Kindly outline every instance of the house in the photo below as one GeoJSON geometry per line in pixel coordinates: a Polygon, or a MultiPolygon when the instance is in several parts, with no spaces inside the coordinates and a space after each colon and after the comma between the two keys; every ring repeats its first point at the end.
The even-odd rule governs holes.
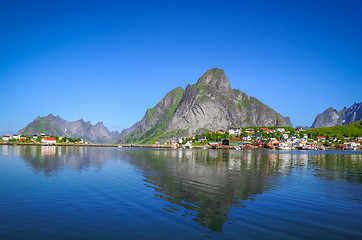
{"type": "Polygon", "coordinates": [[[357,137],[358,142],[359,141],[362,141],[362,137],[357,137]]]}
{"type": "Polygon", "coordinates": [[[246,140],[240,139],[223,139],[222,141],[222,145],[225,145],[238,146],[245,142],[246,142],[246,140]]]}
{"type": "Polygon", "coordinates": [[[317,136],[317,141],[325,142],[326,137],[322,136],[317,136]]]}
{"type": "Polygon", "coordinates": [[[358,141],[354,142],[351,143],[352,147],[355,147],[360,146],[360,142],[356,142],[358,141]]]}
{"type": "Polygon", "coordinates": [[[273,136],[272,136],[268,139],[271,141],[276,141],[277,139],[273,136]]]}
{"type": "Polygon", "coordinates": [[[36,140],[38,136],[39,135],[33,134],[32,137],[33,140],[36,140]]]}
{"type": "Polygon", "coordinates": [[[195,136],[190,136],[189,139],[195,139],[195,136]]]}
{"type": "Polygon", "coordinates": [[[274,146],[278,146],[282,143],[278,141],[271,141],[273,140],[265,142],[263,144],[264,147],[269,148],[274,146]]]}
{"type": "Polygon", "coordinates": [[[176,148],[180,146],[179,145],[176,140],[173,140],[171,143],[172,148],[176,148]]]}
{"type": "Polygon", "coordinates": [[[276,131],[268,128],[260,128],[260,131],[263,132],[269,133],[273,133],[276,131]]]}
{"type": "Polygon", "coordinates": [[[251,139],[250,135],[243,135],[243,138],[242,139],[246,141],[250,141],[251,139]]]}
{"type": "Polygon", "coordinates": [[[19,139],[20,135],[17,134],[13,134],[12,138],[17,139],[19,139]]]}
{"type": "Polygon", "coordinates": [[[294,130],[296,130],[296,132],[306,131],[301,127],[298,127],[294,130]]]}
{"type": "Polygon", "coordinates": [[[19,140],[22,141],[26,141],[26,137],[19,137],[19,140]]]}
{"type": "Polygon", "coordinates": [[[254,133],[254,129],[252,128],[248,128],[244,130],[246,131],[244,132],[250,133],[254,133]]]}
{"type": "Polygon", "coordinates": [[[288,139],[289,135],[288,137],[288,134],[284,134],[286,133],[282,134],[282,138],[285,140],[288,139]]]}
{"type": "Polygon", "coordinates": [[[2,139],[4,142],[8,142],[10,140],[10,136],[8,135],[4,135],[2,138],[2,139]]]}
{"type": "Polygon", "coordinates": [[[219,143],[217,142],[209,142],[208,144],[209,146],[214,148],[219,146],[219,143]]]}
{"type": "Polygon", "coordinates": [[[257,140],[255,140],[252,144],[253,146],[258,147],[262,147],[263,143],[261,141],[257,140]]]}
{"type": "Polygon", "coordinates": [[[296,136],[295,135],[291,135],[290,138],[292,139],[296,139],[296,136]]]}
{"type": "Polygon", "coordinates": [[[41,142],[45,144],[55,144],[56,143],[56,139],[54,138],[48,138],[46,137],[42,139],[41,142]]]}
{"type": "Polygon", "coordinates": [[[203,142],[207,140],[206,137],[207,136],[199,136],[198,139],[200,142],[203,142]]]}
{"type": "Polygon", "coordinates": [[[216,131],[215,132],[215,133],[224,134],[225,134],[226,130],[224,129],[220,129],[216,131]]]}
{"type": "Polygon", "coordinates": [[[241,128],[230,128],[228,131],[230,135],[237,135],[241,134],[241,128]]]}
{"type": "Polygon", "coordinates": [[[260,139],[264,136],[261,134],[254,134],[256,135],[252,135],[252,138],[260,139]]]}
{"type": "Polygon", "coordinates": [[[285,129],[283,128],[277,128],[275,129],[277,132],[281,132],[281,133],[285,132],[285,129]]]}
{"type": "Polygon", "coordinates": [[[349,141],[350,139],[350,137],[344,137],[344,141],[345,140],[349,141]]]}

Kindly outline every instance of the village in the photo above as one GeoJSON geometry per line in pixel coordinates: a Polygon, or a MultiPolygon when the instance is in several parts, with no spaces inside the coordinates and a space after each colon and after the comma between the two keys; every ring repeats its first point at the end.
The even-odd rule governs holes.
{"type": "MultiPolygon", "coordinates": [[[[201,135],[190,136],[189,138],[178,139],[178,141],[174,140],[170,143],[166,142],[163,144],[167,145],[169,144],[174,148],[182,147],[185,148],[191,148],[203,146],[203,148],[219,148],[226,146],[232,147],[237,150],[244,148],[264,148],[278,150],[325,150],[326,148],[331,149],[356,150],[361,147],[360,142],[362,141],[362,137],[357,137],[353,138],[349,137],[343,137],[343,139],[335,137],[330,139],[325,136],[317,136],[311,138],[312,134],[308,134],[303,128],[275,127],[258,127],[254,128],[240,128],[220,129],[216,131],[201,135]]],[[[161,142],[155,142],[155,145],[161,145],[161,142]]]]}
{"type": "Polygon", "coordinates": [[[40,135],[34,134],[28,136],[26,135],[12,134],[14,135],[7,134],[3,136],[2,137],[0,141],[0,142],[5,143],[39,143],[48,145],[51,144],[73,143],[76,144],[88,144],[88,142],[84,142],[83,139],[79,138],[73,138],[57,136],[52,136],[42,133],[38,134],[40,135]]]}
{"type": "MultiPolygon", "coordinates": [[[[331,149],[356,150],[361,148],[362,137],[345,137],[341,138],[324,136],[315,136],[302,128],[280,127],[255,127],[251,128],[237,128],[221,129],[212,132],[210,131],[204,134],[190,136],[187,138],[180,138],[177,140],[167,141],[163,143],[156,141],[149,145],[137,145],[131,144],[123,145],[129,147],[136,146],[140,147],[145,146],[179,148],[213,148],[229,148],[238,150],[248,148],[252,149],[261,148],[279,150],[320,150],[331,149]]],[[[84,141],[80,138],[73,138],[58,136],[52,136],[42,133],[38,135],[34,134],[29,136],[14,134],[13,135],[7,134],[0,139],[0,143],[5,144],[19,144],[23,143],[32,144],[52,145],[67,144],[87,145],[92,144],[84,141]]],[[[124,146],[121,144],[112,144],[120,147],[124,146]]]]}

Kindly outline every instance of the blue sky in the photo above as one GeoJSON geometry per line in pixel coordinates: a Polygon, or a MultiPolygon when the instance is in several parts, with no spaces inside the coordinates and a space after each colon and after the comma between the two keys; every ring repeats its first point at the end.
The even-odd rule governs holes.
{"type": "Polygon", "coordinates": [[[143,117],[147,108],[151,108],[169,91],[179,86],[184,88],[189,84],[194,84],[200,76],[210,68],[217,67],[224,70],[232,86],[258,99],[283,115],[290,117],[294,125],[311,125],[316,115],[329,107],[339,109],[362,101],[362,1],[187,1],[32,1],[0,0],[0,85],[1,91],[0,134],[16,132],[37,117],[51,114],[58,115],[68,121],[75,121],[81,118],[94,124],[101,121],[112,130],[120,130],[130,126],[143,117]]]}

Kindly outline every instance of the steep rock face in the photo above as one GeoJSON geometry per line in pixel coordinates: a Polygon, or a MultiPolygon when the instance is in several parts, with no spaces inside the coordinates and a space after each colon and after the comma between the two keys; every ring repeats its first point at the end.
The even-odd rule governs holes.
{"type": "Polygon", "coordinates": [[[157,103],[155,107],[147,110],[145,115],[142,120],[134,125],[130,128],[122,131],[130,131],[131,128],[135,128],[124,138],[120,141],[124,143],[129,142],[135,142],[146,143],[152,141],[156,139],[165,132],[165,128],[170,118],[174,113],[183,95],[184,91],[181,87],[177,87],[179,88],[174,89],[168,93],[166,95],[161,101],[157,103]]]}
{"type": "Polygon", "coordinates": [[[75,138],[81,138],[86,141],[94,143],[112,143],[117,142],[117,140],[121,135],[117,132],[111,132],[104,126],[102,122],[97,123],[96,125],[92,125],[89,121],[87,123],[82,119],[72,122],[68,122],[58,116],[54,116],[51,114],[45,117],[37,117],[23,129],[19,130],[18,134],[22,134],[26,135],[43,133],[45,134],[59,136],[75,138]]]}
{"type": "Polygon", "coordinates": [[[148,109],[144,117],[140,122],[138,126],[140,133],[143,133],[154,127],[156,124],[161,122],[165,120],[168,116],[173,114],[173,112],[171,113],[171,109],[175,106],[177,106],[184,91],[181,87],[174,89],[168,93],[166,95],[160,102],[158,102],[154,108],[148,109]]]}
{"type": "Polygon", "coordinates": [[[335,109],[331,107],[330,107],[322,113],[317,115],[317,116],[311,127],[313,128],[322,127],[329,127],[334,126],[341,125],[341,115],[343,114],[343,110],[340,112],[339,112],[335,109]]]}
{"type": "Polygon", "coordinates": [[[345,111],[345,124],[346,124],[361,120],[362,118],[362,102],[360,103],[356,103],[354,104],[345,111]]]}
{"type": "Polygon", "coordinates": [[[179,137],[202,132],[206,129],[209,130],[216,130],[222,128],[226,129],[230,127],[265,126],[291,126],[290,119],[284,117],[256,99],[236,89],[232,89],[229,81],[225,75],[223,70],[215,68],[207,71],[204,75],[199,78],[197,84],[192,85],[188,85],[185,91],[181,88],[177,88],[172,91],[153,108],[148,109],[144,117],[137,126],[127,137],[123,138],[121,142],[138,142],[143,143],[162,138],[166,139],[171,136],[175,137],[179,137]]]}
{"type": "Polygon", "coordinates": [[[166,131],[171,131],[179,129],[187,129],[189,134],[197,133],[198,130],[203,129],[216,130],[222,128],[226,129],[231,126],[247,127],[248,126],[287,126],[285,118],[273,110],[256,99],[247,95],[239,90],[232,89],[228,80],[225,75],[223,70],[219,69],[209,69],[198,81],[196,85],[188,86],[174,114],[171,118],[166,128],[166,131]]]}
{"type": "Polygon", "coordinates": [[[317,116],[311,127],[312,128],[337,126],[351,123],[362,119],[362,102],[360,103],[356,103],[351,106],[352,107],[347,108],[345,107],[340,111],[339,112],[335,109],[331,107],[326,110],[322,113],[317,115],[317,116]]]}

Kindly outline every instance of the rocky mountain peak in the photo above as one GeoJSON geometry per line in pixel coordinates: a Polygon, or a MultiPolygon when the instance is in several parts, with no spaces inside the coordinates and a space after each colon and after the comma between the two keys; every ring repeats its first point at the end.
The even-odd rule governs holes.
{"type": "Polygon", "coordinates": [[[203,75],[198,79],[197,86],[204,85],[209,86],[215,88],[216,91],[228,91],[232,90],[231,87],[230,83],[222,69],[214,68],[210,69],[203,75]]]}
{"type": "Polygon", "coordinates": [[[280,126],[291,125],[289,118],[284,117],[256,99],[238,90],[233,90],[223,70],[218,68],[214,68],[209,70],[199,78],[196,84],[188,85],[184,92],[182,88],[177,88],[168,93],[154,108],[148,109],[143,119],[137,124],[133,125],[130,129],[127,129],[122,133],[129,134],[122,139],[122,142],[133,142],[146,143],[156,141],[159,139],[175,139],[195,134],[199,134],[207,130],[215,131],[221,128],[226,129],[230,126],[246,127],[251,126],[280,126]]]}
{"type": "Polygon", "coordinates": [[[354,122],[362,119],[362,102],[360,103],[355,103],[351,106],[349,108],[345,107],[340,111],[339,112],[335,109],[331,107],[326,110],[322,113],[317,115],[317,116],[311,127],[311,128],[322,127],[326,127],[337,126],[354,122]]]}

